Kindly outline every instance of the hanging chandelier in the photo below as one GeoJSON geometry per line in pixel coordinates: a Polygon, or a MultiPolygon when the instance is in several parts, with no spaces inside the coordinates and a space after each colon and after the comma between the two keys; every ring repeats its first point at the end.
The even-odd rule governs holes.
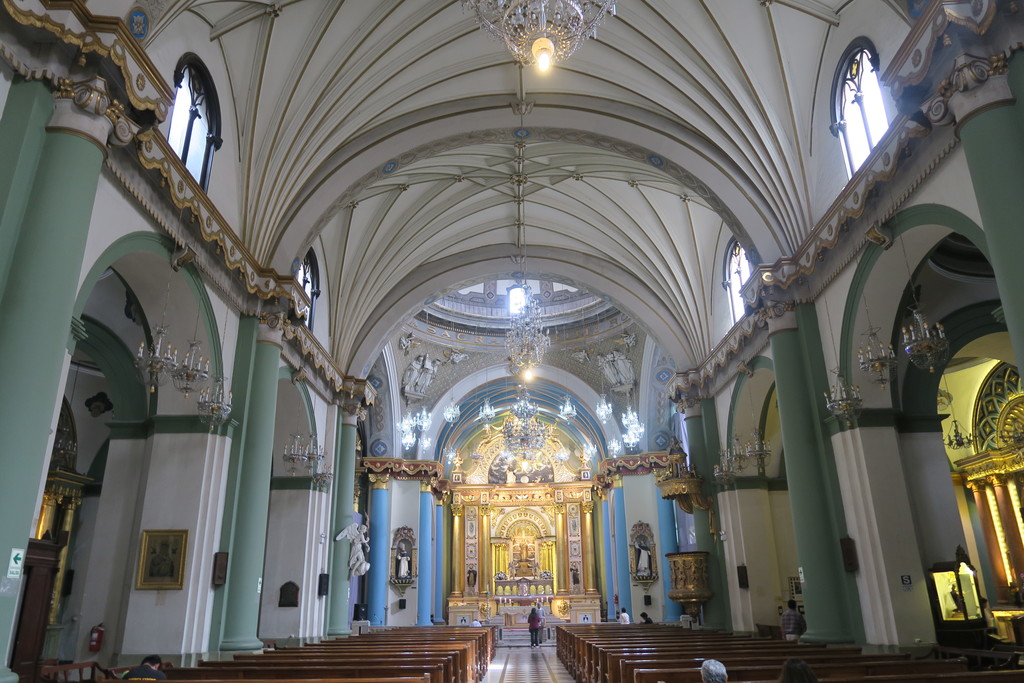
{"type": "Polygon", "coordinates": [[[541,71],[546,71],[552,63],[567,60],[586,39],[596,35],[597,28],[606,14],[615,15],[616,0],[463,0],[464,6],[474,12],[482,28],[492,36],[503,41],[517,62],[528,65],[536,63],[541,71]]]}
{"type": "Polygon", "coordinates": [[[958,421],[954,416],[950,431],[946,434],[945,441],[947,448],[954,450],[960,450],[969,448],[973,445],[975,438],[972,432],[962,432],[958,421]]]}
{"type": "Polygon", "coordinates": [[[478,411],[478,418],[482,421],[488,421],[494,419],[498,411],[490,404],[489,399],[485,399],[483,404],[478,411]]]}
{"type": "Polygon", "coordinates": [[[759,429],[753,428],[751,436],[751,440],[743,444],[742,453],[745,458],[756,461],[759,469],[762,469],[766,460],[771,457],[771,445],[763,436],[759,429]]]}
{"type": "Polygon", "coordinates": [[[572,402],[569,396],[566,396],[565,401],[560,408],[558,417],[564,421],[568,421],[577,418],[577,410],[575,406],[572,402]]]}
{"type": "Polygon", "coordinates": [[[537,419],[536,415],[539,410],[538,406],[531,401],[529,394],[525,387],[520,385],[517,400],[510,409],[510,413],[503,422],[502,429],[502,435],[506,449],[514,458],[524,460],[532,460],[545,445],[551,433],[550,427],[537,419]]]}
{"type": "Polygon", "coordinates": [[[166,340],[167,326],[161,325],[154,328],[152,341],[147,348],[145,342],[140,342],[136,357],[136,367],[143,376],[144,383],[149,387],[150,393],[154,392],[157,386],[162,386],[178,366],[177,357],[177,352],[166,340]]]}
{"type": "Polygon", "coordinates": [[[631,450],[637,447],[645,432],[645,425],[639,420],[638,416],[630,405],[622,416],[622,424],[625,431],[622,439],[625,446],[631,450]]]}
{"type": "Polygon", "coordinates": [[[209,361],[204,359],[200,352],[201,344],[198,339],[194,339],[189,342],[189,349],[182,360],[170,374],[175,388],[187,398],[204,382],[209,378],[209,361]]]}
{"type": "Polygon", "coordinates": [[[608,444],[608,452],[612,457],[616,457],[622,454],[622,445],[620,441],[616,439],[612,439],[608,444]]]}
{"type": "Polygon", "coordinates": [[[197,404],[198,412],[201,421],[209,426],[211,433],[229,418],[232,408],[232,392],[225,390],[225,376],[216,376],[211,387],[203,388],[200,392],[197,404]]]}
{"type": "Polygon", "coordinates": [[[728,449],[724,449],[720,455],[720,463],[713,466],[713,475],[716,483],[723,488],[731,487],[735,482],[737,471],[737,464],[728,449]]]}
{"type": "Polygon", "coordinates": [[[532,289],[524,282],[521,286],[525,299],[522,309],[510,318],[510,327],[506,334],[506,349],[508,353],[509,371],[513,375],[529,379],[529,374],[542,363],[544,355],[550,344],[550,339],[540,325],[540,306],[532,295],[532,289]]]}
{"type": "Polygon", "coordinates": [[[911,361],[919,368],[934,372],[936,366],[944,363],[948,356],[949,343],[946,338],[943,325],[939,323],[930,324],[918,305],[910,309],[912,318],[909,325],[902,327],[903,346],[911,361]]]}
{"type": "Polygon", "coordinates": [[[312,486],[315,490],[323,492],[328,488],[333,478],[333,472],[330,467],[326,467],[321,470],[318,466],[312,475],[312,486]]]}
{"type": "Polygon", "coordinates": [[[890,382],[897,363],[892,343],[883,343],[878,336],[879,327],[870,327],[865,335],[867,339],[866,343],[858,349],[858,360],[860,370],[871,373],[874,382],[884,389],[890,382]]]}
{"type": "Polygon", "coordinates": [[[826,408],[837,418],[844,421],[847,427],[852,427],[853,421],[860,414],[863,404],[858,386],[847,384],[842,373],[837,370],[833,372],[836,377],[835,383],[829,387],[829,391],[824,394],[826,401],[826,408]]]}
{"type": "Polygon", "coordinates": [[[453,402],[444,408],[443,415],[446,422],[450,424],[459,420],[461,413],[461,409],[459,404],[453,402]]]}
{"type": "Polygon", "coordinates": [[[411,449],[417,443],[417,433],[423,449],[429,449],[431,444],[430,439],[422,434],[429,430],[432,425],[432,420],[431,416],[424,407],[418,413],[414,414],[407,413],[402,419],[399,424],[402,434],[400,442],[404,449],[411,449]]]}
{"type": "Polygon", "coordinates": [[[305,467],[311,476],[319,471],[319,465],[324,459],[324,447],[318,444],[317,437],[313,435],[303,437],[294,433],[284,448],[282,459],[290,464],[289,473],[294,477],[297,464],[305,467]]]}
{"type": "Polygon", "coordinates": [[[595,413],[602,424],[606,424],[608,419],[613,414],[613,409],[610,403],[608,402],[606,394],[602,393],[596,406],[595,413]]]}

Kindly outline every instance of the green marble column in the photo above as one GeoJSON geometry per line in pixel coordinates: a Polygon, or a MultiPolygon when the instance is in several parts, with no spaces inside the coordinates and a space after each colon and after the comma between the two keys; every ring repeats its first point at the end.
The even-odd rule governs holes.
{"type": "MultiPolygon", "coordinates": [[[[41,482],[48,464],[50,436],[67,350],[71,343],[71,320],[95,196],[111,122],[102,113],[109,102],[102,81],[80,84],[95,95],[94,108],[86,112],[65,96],[55,98],[53,113],[42,143],[30,188],[26,177],[10,179],[27,194],[0,304],[0,374],[6,387],[23,389],[0,392],[0,427],[3,431],[8,464],[0,481],[0,553],[9,558],[12,548],[25,548],[31,529],[41,482]]],[[[0,651],[9,653],[22,581],[8,580],[0,588],[0,651]]],[[[25,116],[38,117],[41,96],[34,86],[25,85],[33,102],[25,116]]],[[[18,680],[5,666],[0,669],[0,683],[18,680]]],[[[4,237],[4,246],[10,248],[11,240],[4,237]]],[[[16,226],[4,224],[4,232],[16,226]]],[[[36,124],[25,122],[29,130],[36,124]]],[[[30,164],[20,169],[28,173],[30,164]]]]}
{"type": "Polygon", "coordinates": [[[6,161],[0,165],[0,292],[3,292],[14,251],[45,137],[45,126],[53,107],[53,100],[49,90],[43,83],[36,81],[15,81],[9,92],[0,122],[0,158],[6,161]]]}
{"type": "Polygon", "coordinates": [[[712,475],[714,465],[717,461],[716,455],[718,442],[716,413],[713,400],[706,399],[686,410],[685,424],[690,463],[705,480],[704,492],[712,501],[712,509],[707,511],[694,508],[693,515],[697,550],[709,552],[708,563],[709,579],[714,596],[704,607],[704,628],[731,630],[731,617],[722,548],[717,536],[711,532],[712,517],[715,516],[715,528],[718,529],[717,514],[717,498],[712,475]]]}
{"type": "Polygon", "coordinates": [[[219,649],[223,651],[256,650],[262,648],[262,642],[257,638],[269,504],[281,345],[281,329],[261,324],[254,348],[240,348],[238,353],[252,353],[251,374],[248,390],[248,410],[242,422],[243,443],[238,466],[238,482],[233,535],[230,552],[222,635],[219,649]]]}
{"type": "Polygon", "coordinates": [[[335,455],[335,485],[333,490],[330,565],[330,586],[328,595],[327,636],[346,636],[351,634],[350,621],[350,587],[349,562],[351,542],[347,539],[333,540],[343,530],[353,522],[355,487],[355,463],[357,423],[360,406],[359,401],[349,400],[338,407],[338,427],[339,433],[335,455]]]}
{"type": "MultiPolygon", "coordinates": [[[[1024,60],[1019,53],[1011,62],[1010,81],[1016,100],[1008,99],[993,103],[981,97],[977,103],[983,107],[965,120],[958,131],[968,165],[988,248],[988,258],[993,268],[1008,331],[1017,359],[1024,358],[1024,269],[1020,268],[1018,258],[1021,252],[1021,218],[1024,214],[1024,135],[1024,105],[1020,101],[1024,96],[1024,60]]],[[[992,89],[998,98],[1000,91],[995,84],[981,87],[992,89]]]]}
{"type": "Polygon", "coordinates": [[[769,321],[771,348],[774,362],[782,436],[798,563],[803,575],[803,597],[809,629],[801,639],[810,642],[848,642],[854,640],[855,631],[847,598],[848,578],[842,568],[839,541],[829,494],[828,468],[834,469],[834,464],[827,462],[832,450],[825,443],[824,429],[818,405],[827,386],[818,386],[811,367],[812,359],[821,359],[821,348],[812,304],[801,304],[807,314],[798,328],[796,315],[793,311],[780,312],[769,321]]]}

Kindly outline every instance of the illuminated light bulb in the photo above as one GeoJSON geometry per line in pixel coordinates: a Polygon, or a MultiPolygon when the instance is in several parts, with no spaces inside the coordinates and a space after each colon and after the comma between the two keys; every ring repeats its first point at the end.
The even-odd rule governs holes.
{"type": "Polygon", "coordinates": [[[537,62],[538,69],[542,72],[547,71],[550,67],[554,50],[554,45],[551,40],[545,37],[542,37],[535,40],[532,46],[531,51],[537,62]]]}
{"type": "Polygon", "coordinates": [[[533,379],[533,373],[532,369],[529,369],[529,368],[524,371],[523,376],[524,380],[529,381],[533,379]]]}

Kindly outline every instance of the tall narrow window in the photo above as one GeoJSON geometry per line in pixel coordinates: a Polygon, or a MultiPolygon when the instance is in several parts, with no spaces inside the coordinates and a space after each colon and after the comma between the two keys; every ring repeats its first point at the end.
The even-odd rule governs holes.
{"type": "Polygon", "coordinates": [[[316,303],[321,292],[320,287],[320,280],[318,264],[314,251],[310,249],[302,261],[299,269],[296,275],[297,280],[305,292],[310,301],[310,307],[306,322],[307,326],[312,330],[316,303]]]}
{"type": "Polygon", "coordinates": [[[727,251],[725,279],[722,284],[728,292],[733,322],[737,322],[745,313],[744,303],[741,294],[741,289],[751,275],[751,264],[745,249],[734,239],[730,244],[727,251]]]}
{"type": "Polygon", "coordinates": [[[873,148],[884,135],[889,126],[877,73],[879,64],[877,53],[869,41],[861,37],[849,47],[839,65],[833,87],[833,116],[830,131],[841,140],[849,177],[863,164],[873,148]]]}
{"type": "Polygon", "coordinates": [[[171,114],[168,142],[184,162],[186,167],[204,190],[208,187],[214,152],[222,145],[219,104],[209,73],[203,64],[194,55],[188,54],[181,58],[174,74],[176,90],[175,98],[171,114]]]}

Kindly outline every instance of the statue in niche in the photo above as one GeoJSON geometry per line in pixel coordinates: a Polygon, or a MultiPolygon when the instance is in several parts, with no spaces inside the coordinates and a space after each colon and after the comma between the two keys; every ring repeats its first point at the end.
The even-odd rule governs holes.
{"type": "Polygon", "coordinates": [[[632,387],[635,381],[635,373],[632,362],[620,349],[614,349],[606,354],[597,354],[598,366],[607,381],[614,387],[632,387]]]}

